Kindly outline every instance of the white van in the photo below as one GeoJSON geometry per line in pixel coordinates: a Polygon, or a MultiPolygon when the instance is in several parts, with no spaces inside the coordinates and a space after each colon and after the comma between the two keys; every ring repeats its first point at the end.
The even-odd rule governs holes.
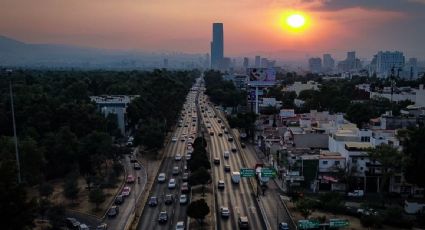
{"type": "Polygon", "coordinates": [[[232,172],[231,178],[232,182],[232,183],[237,184],[241,183],[240,182],[241,176],[240,177],[240,172],[232,172]]]}

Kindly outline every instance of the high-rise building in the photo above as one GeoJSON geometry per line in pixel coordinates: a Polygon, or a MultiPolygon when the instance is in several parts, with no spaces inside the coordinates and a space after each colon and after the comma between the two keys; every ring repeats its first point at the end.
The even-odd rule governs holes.
{"type": "Polygon", "coordinates": [[[403,53],[398,51],[393,52],[387,51],[384,52],[380,51],[376,56],[376,73],[378,77],[383,77],[385,78],[391,76],[393,73],[395,77],[397,74],[398,76],[398,72],[402,71],[403,66],[404,68],[405,62],[405,58],[403,53]]]}
{"type": "Polygon", "coordinates": [[[315,58],[310,58],[308,62],[309,62],[309,70],[313,73],[320,73],[322,70],[322,62],[321,58],[317,57],[315,58]]]}
{"type": "Polygon", "coordinates": [[[224,48],[223,27],[223,23],[213,23],[213,29],[211,47],[211,68],[216,69],[220,69],[220,63],[222,63],[222,59],[224,58],[224,48]]]}
{"type": "Polygon", "coordinates": [[[261,57],[259,56],[255,56],[255,68],[260,68],[261,66],[261,57]]]}
{"type": "Polygon", "coordinates": [[[335,64],[335,60],[332,58],[331,54],[324,54],[323,57],[323,71],[326,72],[332,72],[334,68],[335,64]]]}
{"type": "Polygon", "coordinates": [[[243,66],[245,69],[249,67],[249,58],[248,57],[244,57],[243,64],[243,66]]]}
{"type": "Polygon", "coordinates": [[[356,52],[354,51],[350,51],[352,52],[347,52],[347,58],[344,60],[339,62],[338,65],[338,70],[342,72],[346,72],[355,71],[361,68],[361,61],[357,58],[356,57],[356,52]]]}
{"type": "Polygon", "coordinates": [[[263,68],[267,68],[268,66],[269,60],[266,58],[261,58],[261,66],[259,67],[263,68]]]}

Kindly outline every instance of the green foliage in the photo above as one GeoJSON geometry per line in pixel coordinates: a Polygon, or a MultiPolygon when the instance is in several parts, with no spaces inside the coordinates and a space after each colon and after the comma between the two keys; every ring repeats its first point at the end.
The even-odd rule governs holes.
{"type": "Polygon", "coordinates": [[[210,210],[207,203],[206,203],[204,199],[199,199],[201,200],[197,200],[190,203],[187,209],[187,215],[190,217],[196,219],[202,226],[203,220],[205,217],[210,211],[210,210]]]}
{"type": "Polygon", "coordinates": [[[69,174],[65,180],[65,182],[63,186],[63,192],[65,197],[73,201],[78,198],[79,191],[78,182],[78,174],[74,172],[74,173],[69,174]]]}
{"type": "Polygon", "coordinates": [[[23,186],[18,184],[16,174],[15,168],[16,166],[15,162],[8,160],[4,158],[0,158],[0,202],[1,206],[0,211],[0,215],[2,219],[2,229],[9,230],[19,230],[30,229],[33,224],[33,220],[35,217],[36,209],[36,204],[34,200],[28,201],[27,195],[25,190],[23,186]]]}
{"type": "Polygon", "coordinates": [[[324,209],[323,210],[331,212],[335,214],[339,213],[343,213],[345,210],[345,208],[343,204],[343,198],[341,194],[339,193],[333,192],[330,192],[322,194],[319,196],[320,204],[318,208],[324,209]]]}
{"type": "Polygon", "coordinates": [[[407,136],[404,142],[404,153],[406,157],[404,166],[405,174],[407,181],[411,183],[415,184],[421,187],[425,187],[425,175],[423,172],[423,168],[425,164],[425,156],[424,152],[425,146],[425,128],[424,127],[420,128],[413,129],[408,131],[407,136]]]}
{"type": "Polygon", "coordinates": [[[382,171],[382,178],[380,186],[381,193],[383,189],[384,189],[390,178],[393,175],[401,170],[402,154],[395,148],[389,145],[384,145],[384,144],[379,146],[374,149],[369,150],[368,153],[371,159],[374,160],[378,161],[381,165],[382,171]]]}
{"type": "Polygon", "coordinates": [[[246,135],[250,137],[254,135],[254,132],[255,122],[258,116],[257,114],[249,112],[250,113],[239,113],[235,116],[228,116],[227,119],[231,128],[238,128],[243,130],[248,134],[246,135]]]}
{"type": "Polygon", "coordinates": [[[205,72],[205,76],[204,76],[206,88],[206,93],[210,98],[212,102],[222,105],[226,107],[236,107],[237,105],[241,105],[245,104],[246,98],[246,93],[238,91],[235,87],[232,82],[228,81],[224,81],[222,77],[220,72],[211,70],[212,71],[205,72]]]}
{"type": "Polygon", "coordinates": [[[106,198],[104,193],[102,189],[98,188],[95,189],[90,191],[89,196],[89,201],[96,204],[96,210],[98,210],[99,205],[104,202],[106,198]]]}
{"type": "Polygon", "coordinates": [[[304,199],[299,199],[296,203],[296,207],[297,211],[299,211],[304,218],[304,219],[308,219],[308,218],[311,214],[313,211],[315,206],[315,202],[313,200],[306,198],[302,198],[304,199]]]}
{"type": "Polygon", "coordinates": [[[363,227],[364,227],[371,228],[369,227],[377,228],[381,228],[382,226],[382,218],[376,215],[362,215],[360,219],[360,221],[363,227]]]}
{"type": "Polygon", "coordinates": [[[51,226],[52,224],[52,229],[60,229],[63,225],[63,221],[65,217],[65,207],[62,205],[55,205],[48,210],[47,215],[47,216],[50,221],[51,226]]]}
{"type": "Polygon", "coordinates": [[[202,167],[191,173],[189,179],[189,183],[191,186],[200,185],[204,185],[210,183],[211,183],[211,176],[209,172],[203,167],[202,167]]]}
{"type": "Polygon", "coordinates": [[[39,185],[39,192],[40,196],[44,197],[48,197],[47,198],[52,194],[53,190],[54,189],[52,184],[47,182],[44,182],[39,185]]]}
{"type": "Polygon", "coordinates": [[[207,140],[206,142],[205,138],[201,137],[199,137],[195,138],[195,139],[192,146],[194,147],[192,148],[199,149],[205,149],[207,146],[207,140]]]}

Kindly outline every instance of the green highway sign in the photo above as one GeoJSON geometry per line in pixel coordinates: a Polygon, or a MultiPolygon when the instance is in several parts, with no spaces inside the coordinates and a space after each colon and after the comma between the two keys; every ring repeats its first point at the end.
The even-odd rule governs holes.
{"type": "Polygon", "coordinates": [[[262,168],[261,171],[261,177],[275,177],[276,175],[276,170],[273,168],[262,168]]]}
{"type": "Polygon", "coordinates": [[[241,177],[255,177],[255,169],[247,168],[241,168],[240,171],[241,177]]]}
{"type": "Polygon", "coordinates": [[[320,224],[319,221],[315,220],[299,220],[298,223],[298,228],[301,229],[307,229],[318,228],[320,224]]]}
{"type": "Polygon", "coordinates": [[[338,228],[345,227],[349,226],[349,221],[344,219],[330,219],[330,221],[329,226],[333,228],[338,228]]]}

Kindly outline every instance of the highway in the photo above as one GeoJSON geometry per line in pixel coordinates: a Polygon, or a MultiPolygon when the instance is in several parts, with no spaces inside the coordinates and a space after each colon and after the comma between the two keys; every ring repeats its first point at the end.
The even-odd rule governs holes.
{"type": "MultiPolygon", "coordinates": [[[[236,153],[231,152],[231,147],[236,145],[237,138],[234,138],[233,142],[228,141],[229,134],[224,134],[224,131],[221,127],[224,121],[222,123],[218,123],[218,119],[213,117],[215,115],[212,107],[206,104],[203,105],[208,109],[202,115],[205,127],[209,124],[212,128],[208,128],[208,132],[214,132],[214,135],[209,137],[208,147],[214,157],[220,157],[220,165],[212,165],[213,177],[213,181],[216,193],[217,223],[217,229],[238,229],[238,216],[247,216],[249,221],[250,229],[265,229],[260,212],[257,207],[255,199],[247,178],[241,178],[240,184],[233,184],[231,181],[231,171],[238,171],[242,168],[246,167],[243,163],[239,151],[236,153]],[[219,211],[220,207],[228,207],[231,213],[230,218],[221,218],[219,211]],[[225,181],[225,189],[220,191],[217,187],[217,181],[221,179],[225,181]],[[224,158],[223,153],[225,150],[230,151],[230,156],[228,160],[224,158]],[[230,172],[225,172],[224,167],[227,163],[231,168],[230,172]],[[219,136],[218,133],[223,133],[223,136],[219,136]]],[[[200,98],[206,98],[204,96],[200,98]]]]}
{"type": "Polygon", "coordinates": [[[187,108],[181,113],[185,115],[182,123],[182,127],[177,127],[172,136],[177,138],[178,140],[174,142],[173,141],[168,144],[165,149],[165,156],[160,168],[159,173],[166,173],[166,181],[163,183],[158,183],[156,174],[155,182],[150,193],[149,197],[154,196],[158,197],[158,205],[155,207],[151,207],[146,203],[139,224],[139,230],[170,229],[175,229],[175,224],[179,221],[184,221],[186,226],[187,215],[186,214],[187,205],[180,205],[179,201],[180,193],[180,186],[183,182],[182,181],[183,168],[186,163],[185,157],[187,153],[187,137],[192,136],[194,141],[197,135],[197,122],[192,122],[192,115],[197,116],[197,112],[195,104],[196,92],[192,90],[188,95],[188,99],[185,104],[187,108]],[[158,216],[161,211],[166,211],[168,215],[168,220],[166,224],[159,224],[158,220],[158,216]],[[168,205],[164,204],[164,198],[166,194],[174,194],[174,200],[172,204],[168,205]],[[175,178],[177,182],[176,188],[172,189],[168,189],[168,180],[171,178],[175,178]],[[178,176],[172,176],[172,168],[175,166],[179,166],[180,172],[178,176]],[[174,156],[178,153],[182,155],[182,161],[176,161],[174,156]],[[186,124],[189,127],[185,127],[186,124]]]}

